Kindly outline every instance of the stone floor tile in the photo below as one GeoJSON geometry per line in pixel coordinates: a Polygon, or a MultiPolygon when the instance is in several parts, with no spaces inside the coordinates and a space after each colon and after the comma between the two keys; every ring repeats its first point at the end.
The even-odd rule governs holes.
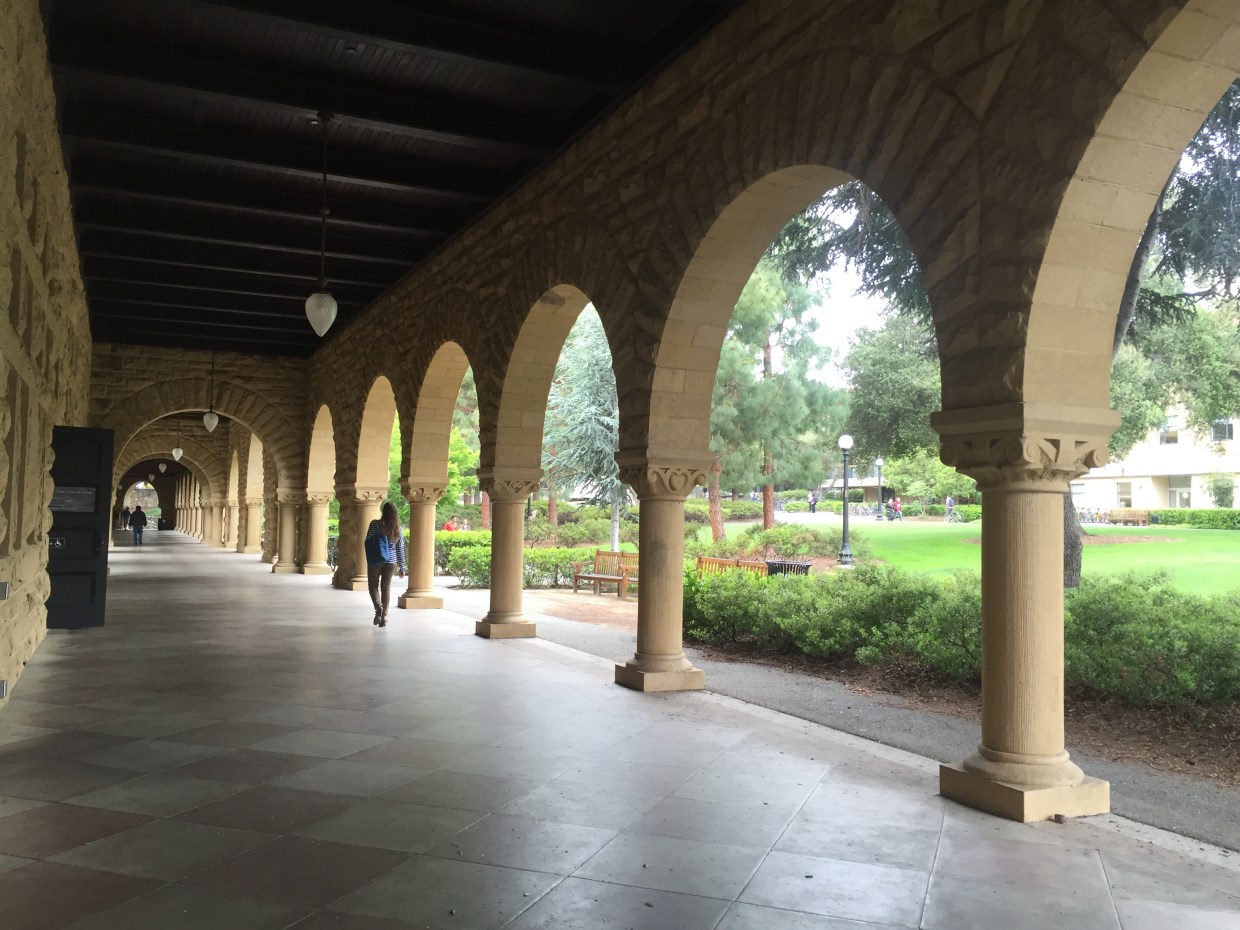
{"type": "Polygon", "coordinates": [[[880,924],[830,917],[802,912],[738,903],[732,906],[715,930],[916,930],[912,927],[899,928],[888,924],[880,924]]]}
{"type": "Polygon", "coordinates": [[[731,798],[708,801],[678,797],[668,797],[659,802],[643,815],[629,824],[627,829],[632,831],[734,846],[771,846],[780,838],[799,805],[792,802],[774,803],[731,798]]]}
{"type": "Polygon", "coordinates": [[[147,739],[129,742],[88,754],[81,759],[86,763],[145,772],[153,772],[178,767],[226,752],[222,747],[198,745],[161,739],[147,739]]]}
{"type": "Polygon", "coordinates": [[[0,873],[8,871],[28,865],[34,860],[25,858],[0,854],[0,873]]]}
{"type": "Polygon", "coordinates": [[[471,774],[441,770],[425,774],[383,795],[384,799],[429,806],[491,813],[537,788],[540,783],[530,779],[471,774]]]}
{"type": "Polygon", "coordinates": [[[622,833],[574,873],[574,877],[730,900],[735,899],[766,856],[766,849],[727,846],[645,834],[622,833]]]}
{"type": "Polygon", "coordinates": [[[567,928],[589,928],[602,926],[601,921],[628,930],[700,930],[714,927],[728,906],[727,901],[684,894],[679,894],[573,878],[568,878],[542,897],[504,930],[563,930],[567,928]]]}
{"type": "MultiPolygon", "coordinates": [[[[1119,930],[1120,924],[1110,893],[1057,888],[1042,884],[1023,884],[1015,874],[1011,883],[996,883],[937,871],[931,879],[923,917],[922,930],[959,930],[963,928],[1001,927],[1005,930],[1045,930],[1052,927],[1076,930],[1119,930]]],[[[1158,930],[1168,930],[1173,925],[1161,924],[1158,930]]],[[[1175,930],[1187,930],[1177,922],[1175,930]]]]}
{"type": "Polygon", "coordinates": [[[119,833],[59,855],[54,860],[66,864],[167,881],[175,880],[271,841],[274,837],[269,834],[169,820],[162,820],[119,833]]]}
{"type": "Polygon", "coordinates": [[[48,804],[0,819],[0,853],[32,859],[47,858],[91,842],[141,825],[149,821],[149,817],[63,804],[48,804]]]}
{"type": "Polygon", "coordinates": [[[190,822],[277,834],[289,833],[308,824],[334,816],[349,808],[350,800],[340,796],[273,786],[261,786],[231,795],[184,812],[176,819],[190,822]]]}
{"type": "Polygon", "coordinates": [[[57,930],[83,917],[107,909],[158,887],[158,882],[49,862],[33,862],[23,867],[0,873],[0,927],[13,930],[57,930]]]}
{"type": "Polygon", "coordinates": [[[935,872],[970,878],[983,882],[998,883],[1016,881],[1033,886],[1039,885],[1074,891],[1107,891],[1107,879],[1097,849],[1059,846],[945,832],[942,836],[934,868],[935,872]]]}
{"type": "Polygon", "coordinates": [[[44,703],[36,701],[23,701],[14,696],[4,710],[4,718],[11,723],[47,728],[64,728],[71,729],[79,724],[92,722],[115,716],[114,712],[96,707],[44,703]]]}
{"type": "Polygon", "coordinates": [[[256,750],[297,754],[326,758],[339,758],[391,741],[390,737],[359,734],[323,729],[313,729],[307,728],[259,742],[251,747],[256,750]]]}
{"type": "Polygon", "coordinates": [[[504,777],[512,777],[543,781],[561,774],[581,763],[580,757],[527,750],[520,750],[486,746],[462,746],[463,753],[442,766],[450,771],[504,777]]]}
{"type": "Polygon", "coordinates": [[[310,908],[222,893],[207,889],[171,884],[73,924],[68,930],[142,930],[146,928],[174,930],[280,930],[309,912],[310,908]]]}
{"type": "MultiPolygon", "coordinates": [[[[898,926],[918,927],[926,894],[928,876],[926,872],[776,852],[771,852],[740,896],[741,902],[820,914],[826,916],[898,926]]],[[[953,930],[972,924],[958,924],[953,930]]]]}
{"type": "Polygon", "coordinates": [[[624,764],[608,759],[591,759],[558,774],[557,781],[590,785],[634,793],[639,792],[662,797],[674,791],[696,772],[694,768],[684,766],[643,763],[624,764]]]}
{"type": "Polygon", "coordinates": [[[397,867],[375,881],[332,904],[330,909],[405,921],[419,927],[454,928],[461,930],[498,930],[531,905],[561,880],[558,875],[418,856],[397,867]]]}
{"type": "Polygon", "coordinates": [[[16,798],[4,796],[0,796],[0,819],[27,810],[42,806],[45,802],[21,798],[16,798]]]}
{"type": "MultiPolygon", "coordinates": [[[[339,759],[333,759],[272,781],[275,786],[356,797],[372,797],[389,792],[427,774],[427,770],[387,764],[358,762],[339,759]]],[[[448,804],[443,806],[460,806],[448,804]]]]}
{"type": "Polygon", "coordinates": [[[396,738],[409,736],[420,727],[432,721],[429,717],[387,713],[377,710],[347,712],[336,721],[336,728],[346,732],[384,736],[396,738]]]}
{"type": "Polygon", "coordinates": [[[1223,910],[1203,908],[1145,900],[1117,899],[1116,905],[1123,930],[1167,930],[1171,928],[1178,930],[1236,930],[1240,925],[1240,906],[1223,910]]]}
{"type": "Polygon", "coordinates": [[[427,851],[427,855],[564,875],[570,874],[616,836],[616,831],[579,825],[492,814],[458,833],[450,839],[427,851]]]}
{"type": "Polygon", "coordinates": [[[52,736],[59,731],[54,728],[21,724],[16,722],[7,722],[7,715],[0,718],[0,746],[16,742],[23,742],[37,737],[52,736]]]}
{"type": "Polygon", "coordinates": [[[1126,855],[1102,853],[1102,861],[1113,897],[1117,899],[1136,899],[1172,904],[1183,904],[1198,908],[1226,910],[1240,908],[1240,875],[1232,871],[1220,876],[1215,868],[1195,860],[1171,861],[1164,855],[1155,859],[1126,855]],[[1221,883],[1218,878],[1231,879],[1221,883]]]}
{"type": "Polygon", "coordinates": [[[197,807],[206,803],[242,791],[242,786],[166,773],[152,773],[69,799],[69,804],[164,817],[197,807]]]}
{"type": "Polygon", "coordinates": [[[801,778],[819,781],[830,767],[830,761],[804,756],[795,752],[789,752],[771,748],[751,746],[742,741],[730,747],[711,761],[706,769],[712,771],[738,772],[780,778],[801,778]]]}
{"type": "Polygon", "coordinates": [[[130,737],[153,738],[174,734],[210,723],[212,719],[189,713],[169,713],[154,711],[98,721],[79,725],[94,732],[130,737]]]}
{"type": "Polygon", "coordinates": [[[943,825],[945,801],[939,796],[864,786],[830,783],[823,783],[816,788],[800,811],[804,820],[840,825],[862,823],[882,823],[914,829],[940,830],[943,825]]]}
{"type": "Polygon", "coordinates": [[[229,720],[213,723],[183,731],[170,738],[179,743],[190,743],[232,748],[244,748],[265,740],[297,731],[297,727],[257,723],[248,723],[229,720]]]}
{"type": "Polygon", "coordinates": [[[773,804],[789,803],[799,808],[816,788],[819,782],[810,779],[794,777],[782,779],[748,773],[703,769],[693,775],[672,792],[672,796],[707,801],[713,801],[736,798],[773,804]]]}
{"type": "Polygon", "coordinates": [[[48,734],[0,745],[0,760],[20,756],[33,758],[80,761],[82,757],[103,749],[134,741],[134,736],[92,732],[84,730],[69,729],[65,730],[55,730],[48,734]]]}
{"type": "Polygon", "coordinates": [[[231,783],[260,784],[311,767],[319,762],[315,757],[247,749],[235,749],[179,767],[174,771],[179,774],[231,783]]]}
{"type": "Polygon", "coordinates": [[[336,709],[313,707],[291,703],[272,703],[268,704],[256,704],[255,709],[236,718],[242,722],[253,722],[301,728],[310,728],[321,727],[332,729],[341,721],[348,718],[350,711],[336,709]]]}
{"type": "Polygon", "coordinates": [[[370,762],[399,765],[434,770],[465,756],[471,748],[467,745],[442,741],[425,740],[406,737],[389,741],[350,755],[348,761],[370,762]]]}
{"type": "Polygon", "coordinates": [[[323,906],[354,890],[405,861],[409,856],[404,852],[331,843],[302,837],[286,836],[185,878],[182,883],[209,888],[228,894],[234,893],[295,904],[323,906]]]}
{"type": "Polygon", "coordinates": [[[525,730],[520,727],[514,727],[511,723],[487,718],[458,718],[451,720],[429,722],[408,733],[411,738],[435,740],[480,745],[497,745],[512,739],[525,730]]]}
{"type": "Polygon", "coordinates": [[[331,841],[415,853],[421,853],[438,845],[480,819],[482,815],[478,812],[454,810],[375,799],[359,802],[341,813],[294,831],[300,835],[331,841]]]}
{"type": "MultiPolygon", "coordinates": [[[[400,921],[357,914],[325,910],[321,910],[293,925],[288,930],[426,930],[430,926],[422,922],[416,925],[400,921]]],[[[433,926],[428,930],[437,930],[433,926]]]]}
{"type": "Polygon", "coordinates": [[[940,831],[876,822],[849,822],[846,829],[821,819],[808,819],[797,816],[775,846],[778,851],[831,859],[839,859],[929,871],[934,863],[940,840],[940,831]]]}
{"type": "Polygon", "coordinates": [[[620,830],[625,828],[661,800],[658,795],[555,780],[533,790],[500,809],[501,813],[538,819],[620,830]]]}

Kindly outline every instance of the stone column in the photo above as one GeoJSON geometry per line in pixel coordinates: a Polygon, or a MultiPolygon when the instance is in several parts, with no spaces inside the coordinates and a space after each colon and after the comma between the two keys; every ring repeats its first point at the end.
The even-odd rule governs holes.
{"type": "Polygon", "coordinates": [[[479,484],[490,494],[492,502],[492,535],[490,609],[486,617],[476,622],[475,634],[485,638],[521,638],[537,636],[536,625],[524,616],[522,606],[524,527],[524,513],[525,501],[537,486],[542,473],[537,470],[496,468],[478,471],[479,484]]]}
{"type": "Polygon", "coordinates": [[[232,550],[238,550],[238,545],[240,525],[239,502],[234,498],[227,503],[227,517],[226,521],[227,531],[225,538],[225,547],[232,550]]]}
{"type": "Polygon", "coordinates": [[[636,491],[640,500],[638,611],[637,649],[633,659],[615,668],[615,683],[641,691],[695,690],[704,687],[704,672],[694,667],[683,651],[684,504],[695,485],[706,484],[707,466],[701,462],[668,458],[656,460],[642,453],[617,453],[621,479],[636,491]]]}
{"type": "Polygon", "coordinates": [[[218,499],[212,499],[207,503],[206,510],[207,519],[206,528],[206,544],[213,548],[224,548],[223,531],[224,507],[222,502],[218,499]]]}
{"type": "Polygon", "coordinates": [[[1109,784],[1086,776],[1069,758],[1064,741],[1063,501],[1071,479],[1107,461],[1107,438],[1120,419],[1113,411],[1028,403],[939,412],[931,420],[942,439],[941,460],[976,479],[982,494],[982,738],[977,751],[960,765],[940,767],[941,795],[997,815],[1024,822],[1048,819],[1057,814],[1076,816],[1109,811],[1109,784]]]}
{"type": "Polygon", "coordinates": [[[443,599],[434,592],[434,541],[436,504],[443,495],[445,482],[433,483],[414,483],[406,479],[402,483],[402,491],[410,504],[409,544],[407,553],[408,565],[408,581],[407,590],[399,596],[397,603],[400,608],[417,609],[443,608],[443,599]]]}
{"type": "Polygon", "coordinates": [[[330,575],[334,571],[327,563],[329,503],[333,496],[328,494],[309,494],[306,499],[308,512],[306,518],[307,527],[306,558],[301,570],[304,575],[330,575]]]}
{"type": "Polygon", "coordinates": [[[272,569],[273,573],[297,573],[299,569],[295,562],[296,554],[296,525],[297,507],[303,498],[302,492],[290,489],[282,489],[278,491],[279,515],[278,555],[272,569]]]}
{"type": "Polygon", "coordinates": [[[244,542],[238,544],[238,551],[247,554],[262,554],[262,498],[251,497],[245,499],[246,508],[245,535],[244,542]]]}
{"type": "Polygon", "coordinates": [[[386,499],[387,489],[350,486],[337,488],[337,495],[342,503],[342,512],[351,501],[352,518],[350,531],[347,535],[343,526],[338,541],[338,553],[339,565],[336,575],[335,586],[351,591],[366,591],[368,586],[367,567],[364,545],[366,532],[370,522],[379,516],[381,503],[386,499]]]}

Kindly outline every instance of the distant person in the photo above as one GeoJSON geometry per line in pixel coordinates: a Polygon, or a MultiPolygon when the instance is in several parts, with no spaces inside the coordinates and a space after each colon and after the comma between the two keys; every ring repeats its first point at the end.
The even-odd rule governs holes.
{"type": "Polygon", "coordinates": [[[809,507],[809,512],[812,514],[816,513],[816,508],[819,500],[816,492],[811,492],[808,499],[809,507]]]}
{"type": "Polygon", "coordinates": [[[368,572],[368,589],[375,611],[373,624],[380,627],[386,627],[392,575],[398,570],[401,578],[405,576],[406,556],[403,535],[395,505],[386,501],[382,506],[380,518],[370,521],[365,540],[365,548],[368,572]]]}
{"type": "Polygon", "coordinates": [[[121,513],[121,523],[122,529],[129,529],[131,518],[131,513],[130,509],[127,505],[121,513]]]}
{"type": "Polygon", "coordinates": [[[449,519],[443,526],[443,530],[451,532],[459,530],[458,519],[457,515],[453,515],[449,519]]]}
{"type": "Polygon", "coordinates": [[[902,511],[902,503],[900,497],[895,497],[892,503],[892,506],[894,514],[894,518],[902,523],[903,518],[902,511]]]}
{"type": "Polygon", "coordinates": [[[945,500],[945,505],[946,519],[950,522],[953,516],[955,506],[955,502],[952,496],[949,494],[945,500]]]}
{"type": "Polygon", "coordinates": [[[143,545],[143,532],[147,525],[147,516],[143,511],[140,505],[137,505],[129,518],[129,524],[133,531],[135,545],[143,545]]]}

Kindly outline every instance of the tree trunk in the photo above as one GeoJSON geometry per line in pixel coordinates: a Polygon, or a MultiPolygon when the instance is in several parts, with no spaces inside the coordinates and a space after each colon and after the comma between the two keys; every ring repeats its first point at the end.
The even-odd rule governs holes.
{"type": "Polygon", "coordinates": [[[732,501],[738,501],[742,499],[742,494],[740,490],[735,488],[730,492],[732,501]]]}
{"type": "Polygon", "coordinates": [[[774,465],[774,459],[770,452],[764,452],[763,472],[766,477],[762,490],[763,514],[763,529],[768,530],[774,527],[774,485],[773,481],[774,465]]]}
{"type": "Polygon", "coordinates": [[[1078,514],[1070,493],[1063,495],[1064,505],[1064,588],[1069,589],[1079,587],[1081,579],[1082,554],[1083,548],[1082,538],[1085,534],[1081,527],[1078,514]]]}
{"type": "Polygon", "coordinates": [[[708,490],[709,516],[712,538],[716,543],[724,539],[723,519],[719,485],[721,473],[721,465],[717,460],[712,463],[709,477],[708,490]]]}
{"type": "Polygon", "coordinates": [[[490,530],[492,527],[492,511],[490,497],[484,490],[481,495],[480,523],[483,530],[490,530]]]}
{"type": "Polygon", "coordinates": [[[611,522],[610,531],[611,551],[620,551],[620,503],[612,501],[611,510],[611,522]]]}
{"type": "Polygon", "coordinates": [[[548,495],[548,507],[547,512],[548,516],[548,520],[552,527],[558,526],[558,496],[556,486],[554,482],[549,484],[548,495]]]}

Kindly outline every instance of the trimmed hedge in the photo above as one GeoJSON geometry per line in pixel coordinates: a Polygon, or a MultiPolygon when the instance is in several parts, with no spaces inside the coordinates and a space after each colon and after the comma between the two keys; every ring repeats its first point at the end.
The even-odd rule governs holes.
{"type": "Polygon", "coordinates": [[[437,572],[442,573],[448,570],[451,554],[457,549],[462,548],[483,546],[487,548],[488,552],[491,544],[491,530],[478,530],[476,531],[436,531],[435,536],[435,563],[437,572]]]}
{"type": "MultiPolygon", "coordinates": [[[[980,681],[981,629],[980,579],[967,573],[941,581],[882,566],[862,566],[851,572],[766,578],[742,571],[700,577],[688,565],[685,580],[685,625],[688,636],[716,644],[751,642],[764,649],[801,652],[821,658],[922,668],[954,680],[980,681]]],[[[1240,701],[1240,592],[1207,599],[1175,590],[1164,572],[1084,580],[1080,588],[1065,593],[1065,681],[1104,696],[1117,697],[1139,705],[1188,706],[1240,701]]]]}
{"type": "MultiPolygon", "coordinates": [[[[571,583],[572,563],[593,560],[594,548],[537,548],[523,550],[523,586],[527,588],[548,588],[566,586],[571,583]]],[[[447,571],[459,577],[462,588],[486,588],[490,586],[491,556],[490,545],[457,547],[450,554],[447,571]]]]}
{"type": "Polygon", "coordinates": [[[1159,525],[1184,526],[1196,528],[1240,530],[1240,509],[1167,509],[1150,511],[1151,522],[1156,514],[1159,525]]]}

